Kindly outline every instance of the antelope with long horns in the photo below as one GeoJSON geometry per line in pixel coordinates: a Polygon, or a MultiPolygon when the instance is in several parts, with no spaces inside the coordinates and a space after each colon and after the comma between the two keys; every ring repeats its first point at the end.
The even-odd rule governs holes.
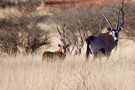
{"type": "Polygon", "coordinates": [[[66,49],[69,45],[64,46],[59,44],[57,45],[61,48],[58,50],[53,52],[49,51],[45,51],[43,54],[42,59],[45,60],[46,59],[47,60],[52,59],[56,59],[57,58],[63,60],[65,59],[66,55],[66,49]]]}
{"type": "Polygon", "coordinates": [[[58,59],[63,60],[64,60],[66,56],[66,52],[69,45],[68,43],[67,45],[63,37],[61,32],[60,31],[58,27],[57,26],[57,30],[59,34],[61,37],[61,39],[60,39],[63,45],[59,44],[58,43],[58,47],[60,47],[60,49],[56,51],[53,52],[49,51],[45,51],[42,56],[42,60],[46,60],[47,62],[51,60],[50,59],[54,61],[56,60],[58,59]],[[56,59],[56,58],[57,58],[57,59],[56,59]]]}
{"type": "Polygon", "coordinates": [[[120,11],[121,11],[119,8],[117,19],[116,29],[114,29],[111,23],[107,17],[101,12],[101,13],[106,20],[110,27],[108,28],[108,32],[99,34],[98,36],[90,36],[87,38],[86,39],[84,45],[84,46],[86,49],[86,56],[88,59],[89,55],[90,54],[91,54],[95,56],[97,56],[100,51],[101,53],[109,56],[111,52],[114,47],[117,47],[117,45],[119,37],[119,33],[122,29],[122,25],[123,25],[122,23],[120,27],[119,25],[119,21],[120,11]]]}

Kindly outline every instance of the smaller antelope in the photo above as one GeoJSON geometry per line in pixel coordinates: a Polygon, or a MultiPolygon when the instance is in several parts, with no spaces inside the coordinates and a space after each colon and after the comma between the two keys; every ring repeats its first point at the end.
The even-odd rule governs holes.
{"type": "Polygon", "coordinates": [[[59,47],[61,48],[57,51],[53,52],[49,51],[45,51],[42,56],[42,60],[49,59],[54,59],[55,60],[57,58],[63,60],[65,59],[66,55],[66,50],[69,45],[64,45],[66,46],[58,44],[58,48],[59,47]]]}
{"type": "MultiPolygon", "coordinates": [[[[66,55],[66,51],[68,50],[69,44],[66,44],[65,40],[62,35],[62,34],[57,26],[57,30],[61,38],[60,41],[61,41],[63,45],[58,44],[58,48],[59,47],[61,48],[57,51],[53,52],[49,51],[45,51],[42,56],[42,60],[46,60],[45,59],[48,61],[50,59],[54,60],[52,61],[56,60],[56,58],[63,60],[65,59],[66,55]]],[[[64,33],[63,32],[63,34],[64,34],[64,33]]]]}

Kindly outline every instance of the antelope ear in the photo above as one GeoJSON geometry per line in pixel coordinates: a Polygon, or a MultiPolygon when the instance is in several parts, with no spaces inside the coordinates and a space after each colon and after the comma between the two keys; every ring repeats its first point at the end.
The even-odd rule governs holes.
{"type": "Polygon", "coordinates": [[[109,26],[107,29],[110,33],[111,29],[109,26]]]}
{"type": "Polygon", "coordinates": [[[58,47],[61,47],[60,43],[59,45],[58,43],[58,47]]]}
{"type": "Polygon", "coordinates": [[[119,31],[123,30],[122,26],[121,28],[120,26],[119,31]]]}

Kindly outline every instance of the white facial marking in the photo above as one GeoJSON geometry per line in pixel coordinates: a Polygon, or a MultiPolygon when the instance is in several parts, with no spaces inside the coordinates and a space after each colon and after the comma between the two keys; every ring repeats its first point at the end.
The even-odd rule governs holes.
{"type": "Polygon", "coordinates": [[[64,53],[64,50],[62,48],[62,53],[64,53]]]}
{"type": "Polygon", "coordinates": [[[114,31],[112,31],[113,36],[114,40],[114,41],[118,41],[118,30],[114,31]],[[116,35],[117,35],[117,36],[116,37],[116,35]]]}
{"type": "Polygon", "coordinates": [[[114,41],[118,41],[118,38],[116,37],[115,36],[114,41]]]}
{"type": "Polygon", "coordinates": [[[116,32],[112,31],[113,38],[115,38],[115,33],[116,32]]]}

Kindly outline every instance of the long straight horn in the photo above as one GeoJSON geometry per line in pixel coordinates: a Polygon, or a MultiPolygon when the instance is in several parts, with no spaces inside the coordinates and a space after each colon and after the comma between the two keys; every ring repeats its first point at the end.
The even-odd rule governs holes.
{"type": "Polygon", "coordinates": [[[62,35],[58,27],[57,26],[57,30],[62,40],[62,35]]]}
{"type": "Polygon", "coordinates": [[[116,29],[120,28],[119,27],[119,21],[120,9],[119,10],[117,20],[116,29]]]}
{"type": "Polygon", "coordinates": [[[61,38],[62,39],[60,39],[64,46],[66,45],[65,41],[62,36],[62,34],[57,26],[57,30],[61,38]]]}
{"type": "Polygon", "coordinates": [[[100,12],[102,15],[104,17],[111,28],[114,29],[108,18],[101,12],[100,12]]]}
{"type": "Polygon", "coordinates": [[[60,39],[64,46],[67,45],[64,39],[60,39]]]}

